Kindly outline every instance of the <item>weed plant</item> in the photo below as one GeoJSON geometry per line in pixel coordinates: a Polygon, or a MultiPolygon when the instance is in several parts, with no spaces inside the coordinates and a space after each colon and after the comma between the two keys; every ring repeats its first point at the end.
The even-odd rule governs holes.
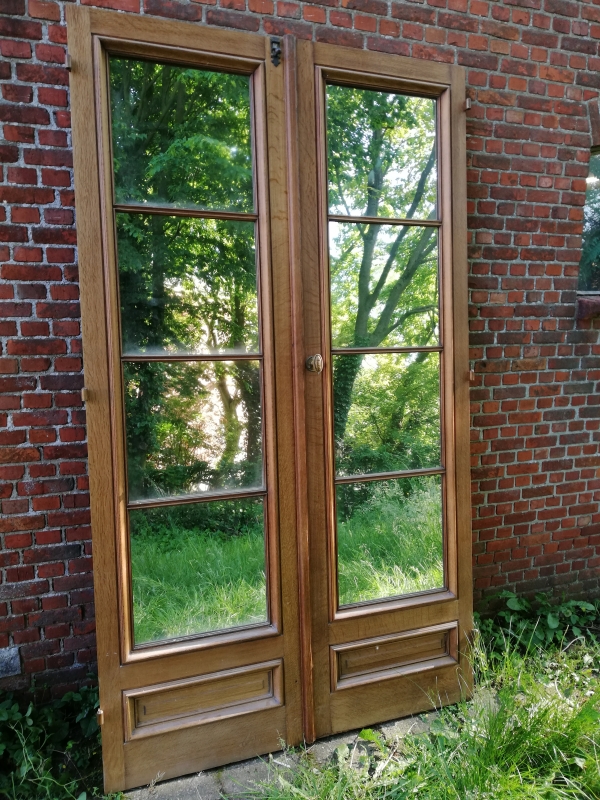
{"type": "MultiPolygon", "coordinates": [[[[236,795],[261,800],[558,800],[600,800],[600,645],[593,635],[598,617],[576,638],[568,631],[561,640],[538,647],[529,635],[520,638],[503,617],[498,618],[500,625],[486,624],[484,633],[475,635],[470,655],[475,677],[475,698],[441,710],[427,731],[388,741],[379,730],[362,730],[354,747],[340,746],[331,762],[319,766],[309,748],[291,753],[295,767],[274,770],[270,780],[255,791],[236,795]]],[[[101,797],[100,732],[96,723],[97,689],[87,688],[40,706],[8,694],[0,695],[0,797],[9,800],[90,800],[101,797]]]]}
{"type": "Polygon", "coordinates": [[[98,693],[96,688],[84,687],[77,692],[70,692],[61,699],[38,704],[23,698],[17,699],[10,693],[0,696],[0,797],[12,800],[88,800],[101,794],[98,788],[102,781],[99,729],[95,718],[98,705],[98,693]]]}
{"type": "Polygon", "coordinates": [[[600,646],[591,638],[544,649],[515,647],[515,639],[506,639],[503,651],[487,648],[478,633],[473,644],[472,653],[476,687],[475,698],[441,710],[427,732],[411,735],[396,741],[387,741],[378,730],[362,730],[353,749],[341,744],[332,760],[323,767],[316,763],[308,749],[295,754],[299,764],[292,770],[277,769],[270,780],[251,795],[262,800],[428,800],[558,800],[564,798],[599,800],[600,791],[600,646]]]}

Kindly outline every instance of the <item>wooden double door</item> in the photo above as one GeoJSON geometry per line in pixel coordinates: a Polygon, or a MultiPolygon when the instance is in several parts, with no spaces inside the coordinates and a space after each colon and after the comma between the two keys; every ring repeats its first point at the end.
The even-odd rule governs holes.
{"type": "Polygon", "coordinates": [[[460,68],[323,45],[69,7],[68,19],[87,413],[105,789],[111,791],[229,763],[336,732],[359,728],[454,701],[470,687],[465,657],[471,610],[464,124],[464,77],[460,68]]]}

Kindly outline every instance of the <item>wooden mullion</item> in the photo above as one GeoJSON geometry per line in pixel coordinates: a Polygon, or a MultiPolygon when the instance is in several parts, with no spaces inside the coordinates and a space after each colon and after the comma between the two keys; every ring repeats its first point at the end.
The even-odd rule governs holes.
{"type": "Polygon", "coordinates": [[[258,214],[251,212],[237,212],[221,210],[209,210],[194,208],[171,207],[167,205],[155,204],[116,203],[112,205],[116,213],[141,214],[163,216],[171,216],[192,218],[247,222],[256,222],[258,218],[258,214]]]}
{"type": "Polygon", "coordinates": [[[404,226],[411,227],[434,227],[439,228],[443,225],[441,220],[402,218],[388,217],[352,216],[348,215],[329,214],[327,219],[331,222],[352,223],[376,225],[404,226]]]}
{"type": "Polygon", "coordinates": [[[156,362],[160,363],[181,362],[199,362],[258,361],[262,362],[264,358],[263,354],[259,353],[253,354],[240,354],[236,353],[226,354],[219,353],[209,354],[171,354],[167,353],[163,354],[142,354],[124,354],[120,357],[122,362],[156,362]]]}
{"type": "Polygon", "coordinates": [[[439,353],[443,352],[443,345],[436,346],[412,346],[384,347],[359,347],[337,348],[331,348],[331,354],[336,356],[339,355],[365,355],[369,354],[406,353],[417,353],[421,352],[428,353],[439,353]]]}
{"type": "Polygon", "coordinates": [[[422,477],[447,474],[445,467],[430,468],[410,470],[401,470],[389,472],[353,475],[336,477],[334,481],[336,485],[341,485],[355,483],[361,483],[377,481],[395,480],[405,478],[418,477],[422,477]]]}
{"type": "Polygon", "coordinates": [[[130,501],[127,505],[127,511],[135,510],[170,507],[215,501],[238,500],[256,497],[264,497],[268,494],[266,487],[261,487],[244,490],[216,492],[207,492],[195,494],[188,494],[177,497],[154,498],[135,501],[130,501]]]}

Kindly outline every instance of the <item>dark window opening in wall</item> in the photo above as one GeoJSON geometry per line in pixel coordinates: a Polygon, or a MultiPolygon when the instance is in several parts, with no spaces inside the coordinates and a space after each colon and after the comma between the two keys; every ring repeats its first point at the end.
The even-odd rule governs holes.
{"type": "Polygon", "coordinates": [[[587,180],[582,249],[580,264],[578,289],[580,293],[600,294],[600,147],[593,147],[591,153],[589,169],[589,174],[587,180]]]}

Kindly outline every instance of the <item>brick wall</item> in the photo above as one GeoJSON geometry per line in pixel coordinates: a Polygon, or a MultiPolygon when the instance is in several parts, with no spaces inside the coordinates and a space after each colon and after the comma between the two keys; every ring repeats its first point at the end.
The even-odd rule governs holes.
{"type": "MultiPolygon", "coordinates": [[[[594,391],[600,378],[599,322],[575,320],[577,269],[590,137],[588,103],[600,93],[600,0],[259,0],[84,0],[84,4],[272,34],[291,33],[302,38],[464,65],[473,108],[468,113],[469,232],[471,275],[471,355],[476,376],[472,389],[473,516],[476,601],[503,586],[528,591],[548,588],[577,595],[598,593],[600,586],[599,454],[600,398],[594,391]]],[[[33,675],[59,692],[84,680],[94,661],[94,624],[84,416],[79,391],[83,383],[78,298],[64,2],[49,0],[0,0],[1,171],[0,246],[0,499],[0,647],[8,657],[0,660],[0,688],[25,688],[33,675]]]]}

